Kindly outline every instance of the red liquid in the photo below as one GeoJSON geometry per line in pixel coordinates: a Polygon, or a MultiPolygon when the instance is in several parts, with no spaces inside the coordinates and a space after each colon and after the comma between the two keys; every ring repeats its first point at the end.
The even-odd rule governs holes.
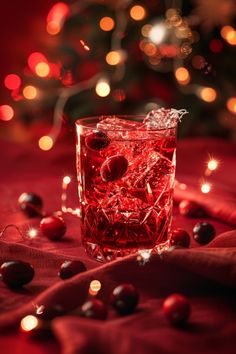
{"type": "Polygon", "coordinates": [[[172,199],[175,169],[175,151],[176,147],[175,128],[158,131],[128,131],[120,133],[116,131],[111,132],[101,131],[87,128],[79,137],[77,148],[78,177],[79,185],[79,195],[82,206],[82,237],[84,245],[93,256],[100,259],[125,255],[141,249],[150,249],[167,240],[172,214],[172,199]]]}

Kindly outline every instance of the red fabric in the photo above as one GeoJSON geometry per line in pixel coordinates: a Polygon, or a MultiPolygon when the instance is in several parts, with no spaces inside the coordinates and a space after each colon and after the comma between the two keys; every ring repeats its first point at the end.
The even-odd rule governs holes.
{"type": "MultiPolygon", "coordinates": [[[[176,190],[176,201],[186,197],[202,202],[211,216],[205,220],[210,221],[216,228],[217,236],[208,246],[200,247],[192,240],[190,249],[169,251],[161,255],[152,256],[149,262],[142,266],[138,264],[135,255],[103,265],[87,257],[80,243],[79,230],[79,220],[72,216],[65,216],[68,229],[65,239],[59,242],[51,242],[41,236],[27,244],[13,229],[9,229],[0,242],[0,260],[17,259],[28,261],[34,266],[36,274],[34,280],[21,291],[10,291],[2,282],[0,286],[0,307],[1,353],[12,354],[29,351],[37,354],[46,353],[81,354],[99,353],[126,354],[132,351],[138,354],[161,353],[234,353],[236,343],[235,334],[236,326],[235,317],[236,313],[235,298],[236,276],[236,229],[234,231],[236,199],[234,193],[236,166],[235,162],[236,150],[235,145],[222,141],[197,139],[181,141],[178,148],[177,181],[187,183],[188,187],[185,191],[176,190]],[[103,284],[98,296],[108,302],[110,293],[115,286],[124,282],[132,282],[140,291],[140,304],[137,311],[130,316],[120,317],[109,307],[109,317],[105,322],[83,319],[71,314],[70,310],[78,306],[86,299],[89,283],[94,279],[98,279],[103,284]],[[52,327],[56,338],[34,343],[16,329],[21,318],[35,310],[35,305],[49,305],[53,303],[62,304],[68,309],[68,315],[52,320],[52,327]],[[171,327],[165,319],[161,311],[163,300],[171,292],[180,292],[189,296],[192,308],[189,324],[186,328],[178,329],[171,327]],[[209,195],[203,196],[199,191],[199,180],[203,174],[209,154],[221,161],[220,167],[210,178],[214,187],[209,195]],[[89,270],[66,281],[60,280],[57,275],[60,264],[66,259],[81,259],[89,270]]],[[[75,175],[75,156],[74,139],[65,143],[59,143],[52,152],[42,152],[32,147],[20,147],[1,142],[1,151],[4,151],[1,163],[2,171],[0,175],[1,187],[0,209],[1,213],[0,228],[12,223],[18,225],[25,233],[30,225],[38,227],[40,219],[29,219],[20,212],[17,205],[18,196],[24,191],[32,191],[42,195],[47,212],[60,209],[61,178],[66,174],[75,175]]],[[[174,216],[173,227],[181,227],[190,232],[198,220],[180,216],[176,206],[174,216]]],[[[73,206],[77,204],[76,185],[69,192],[69,204],[73,206]]]]}

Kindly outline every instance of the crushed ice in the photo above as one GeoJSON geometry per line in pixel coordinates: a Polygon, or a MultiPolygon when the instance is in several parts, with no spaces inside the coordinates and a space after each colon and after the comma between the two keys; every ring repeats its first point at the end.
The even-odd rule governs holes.
{"type": "Polygon", "coordinates": [[[148,113],[143,122],[148,130],[151,129],[163,129],[175,127],[178,122],[182,119],[183,115],[187,114],[188,113],[186,109],[177,110],[172,108],[170,109],[161,108],[157,110],[153,110],[148,113]]]}

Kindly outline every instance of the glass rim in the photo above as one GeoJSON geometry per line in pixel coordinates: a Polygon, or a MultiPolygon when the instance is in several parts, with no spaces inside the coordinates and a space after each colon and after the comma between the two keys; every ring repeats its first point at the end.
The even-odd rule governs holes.
{"type": "MultiPolygon", "coordinates": [[[[113,118],[117,117],[118,118],[126,119],[127,118],[134,118],[139,119],[140,123],[146,116],[145,115],[125,114],[113,114],[109,115],[109,114],[106,115],[89,116],[77,119],[75,122],[75,125],[87,129],[99,129],[95,126],[97,125],[92,126],[87,123],[88,124],[84,123],[90,120],[97,120],[97,123],[98,122],[108,117],[113,118]]],[[[136,128],[138,127],[130,128],[110,129],[106,129],[106,131],[122,131],[126,130],[131,131],[146,131],[150,132],[163,131],[167,130],[176,129],[178,125],[178,121],[173,121],[173,125],[167,127],[150,129],[142,128],[136,128]]],[[[135,121],[135,120],[136,119],[132,120],[135,121]]]]}

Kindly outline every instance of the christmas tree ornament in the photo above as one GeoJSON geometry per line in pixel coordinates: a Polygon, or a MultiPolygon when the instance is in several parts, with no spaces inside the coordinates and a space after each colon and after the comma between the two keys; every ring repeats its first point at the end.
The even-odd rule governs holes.
{"type": "Polygon", "coordinates": [[[2,281],[9,287],[12,288],[18,288],[23,286],[31,282],[35,274],[34,269],[28,262],[18,261],[6,261],[1,265],[0,269],[0,273],[2,281]]]}
{"type": "Polygon", "coordinates": [[[207,222],[200,222],[196,224],[193,229],[193,236],[194,240],[198,242],[201,245],[205,245],[207,244],[214,239],[216,233],[213,225],[207,222]]]}
{"type": "Polygon", "coordinates": [[[131,284],[126,283],[128,284],[122,284],[118,286],[113,290],[110,301],[114,309],[121,315],[127,315],[133,313],[138,304],[139,300],[139,294],[136,288],[131,284]]]}
{"type": "Polygon", "coordinates": [[[18,203],[20,208],[26,215],[30,217],[41,216],[42,214],[43,201],[42,201],[41,197],[34,193],[26,193],[26,192],[21,194],[18,200],[18,203]]]}
{"type": "Polygon", "coordinates": [[[181,247],[188,248],[190,244],[190,236],[187,231],[184,230],[180,228],[176,228],[178,229],[173,230],[170,240],[170,245],[172,246],[176,246],[181,247]]]}
{"type": "Polygon", "coordinates": [[[77,260],[72,260],[74,261],[64,261],[61,266],[60,270],[58,274],[61,279],[67,279],[73,277],[73,276],[78,274],[87,270],[86,266],[81,261],[77,260]]]}
{"type": "Polygon", "coordinates": [[[47,216],[42,219],[40,223],[40,229],[44,235],[48,238],[53,241],[57,241],[61,239],[64,235],[66,231],[66,225],[63,218],[58,216],[47,216]]]}
{"type": "Polygon", "coordinates": [[[190,316],[191,308],[189,300],[184,296],[180,294],[174,293],[167,297],[164,301],[162,308],[164,315],[171,325],[178,326],[185,324],[190,316]]]}
{"type": "Polygon", "coordinates": [[[207,216],[207,214],[203,207],[196,202],[189,200],[182,200],[179,204],[179,211],[181,215],[190,217],[194,218],[198,218],[207,216]]]}
{"type": "Polygon", "coordinates": [[[94,298],[90,298],[92,299],[87,300],[82,306],[80,310],[80,315],[81,317],[85,317],[91,319],[101,320],[105,320],[107,316],[107,308],[105,304],[100,300],[94,298]]]}

